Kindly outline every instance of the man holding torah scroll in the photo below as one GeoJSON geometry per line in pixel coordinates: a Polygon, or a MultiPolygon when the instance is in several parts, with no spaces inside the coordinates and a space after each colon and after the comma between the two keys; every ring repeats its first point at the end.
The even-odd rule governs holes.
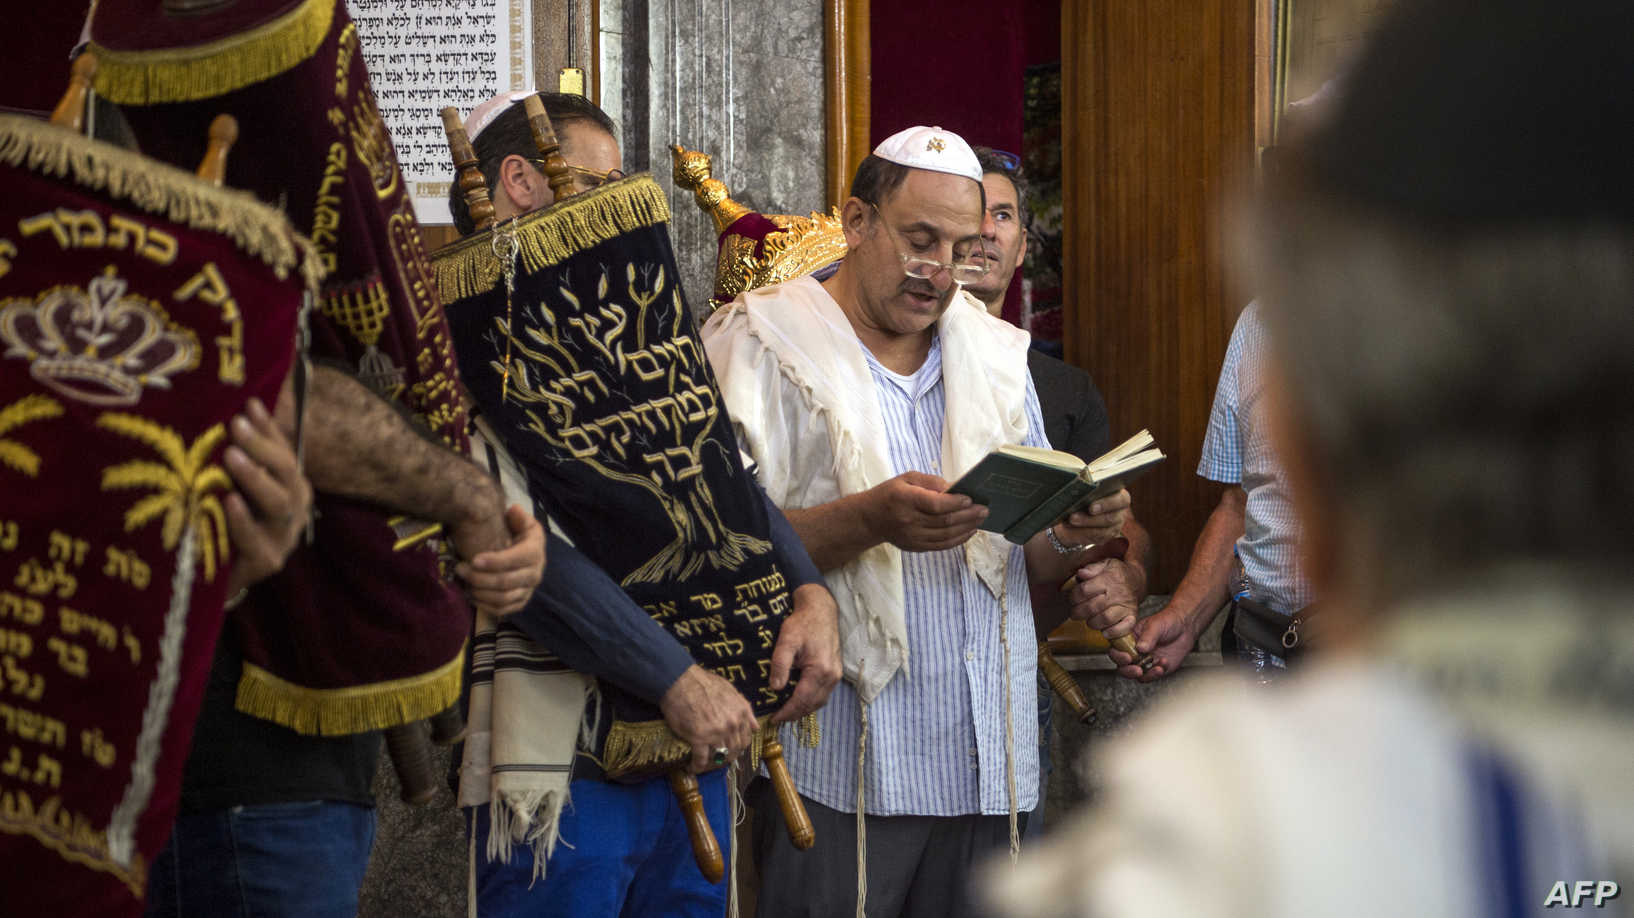
{"type": "MultiPolygon", "coordinates": [[[[169,834],[193,731],[230,596],[279,567],[301,529],[310,499],[295,457],[262,404],[274,404],[291,375],[302,308],[323,275],[314,251],[280,213],[247,195],[77,132],[92,61],[76,63],[76,87],[60,108],[66,127],[15,115],[0,116],[0,262],[0,650],[5,734],[0,734],[0,868],[6,914],[136,916],[160,871],[151,868],[169,834]]],[[[211,128],[211,150],[223,149],[231,128],[211,128]]]]}
{"type": "Polygon", "coordinates": [[[619,162],[558,160],[563,153],[607,147],[609,128],[582,98],[546,94],[532,124],[520,101],[505,95],[478,107],[462,130],[452,109],[444,112],[453,150],[472,215],[496,211],[509,219],[439,252],[435,262],[465,380],[480,410],[480,440],[493,440],[502,478],[529,493],[540,516],[549,510],[551,567],[526,609],[500,623],[480,616],[459,801],[470,809],[475,907],[483,915],[720,915],[726,904],[725,884],[700,872],[670,782],[692,771],[715,839],[730,841],[727,764],[746,749],[774,756],[775,727],[821,705],[839,674],[833,601],[794,533],[747,473],[680,287],[667,233],[668,210],[662,194],[648,176],[552,189],[562,177],[615,171],[619,162]]]}
{"type": "Polygon", "coordinates": [[[972,258],[983,223],[982,167],[961,137],[937,128],[918,126],[891,136],[860,166],[841,216],[849,248],[837,273],[821,283],[807,277],[743,294],[708,320],[704,339],[740,436],[770,497],[784,510],[833,590],[840,612],[844,682],[818,717],[823,742],[815,749],[790,749],[790,766],[823,845],[798,857],[769,830],[757,843],[763,878],[760,914],[850,915],[864,899],[868,915],[958,915],[968,908],[965,868],[982,853],[1018,846],[1019,814],[1037,800],[1036,647],[1029,582],[1060,582],[1091,556],[1084,549],[1117,536],[1130,500],[1122,490],[1018,546],[978,529],[987,510],[945,492],[950,482],[1002,444],[1048,446],[1026,362],[1027,334],[992,316],[960,287],[986,270],[972,258]],[[853,898],[848,885],[855,865],[865,865],[853,898]]]}
{"type": "Polygon", "coordinates": [[[168,162],[196,162],[204,126],[217,111],[235,113],[241,130],[239,148],[228,161],[227,182],[281,207],[312,239],[328,272],[310,317],[314,360],[304,459],[318,498],[313,540],[299,547],[281,573],[252,591],[224,631],[184,781],[182,805],[164,873],[177,881],[149,899],[153,913],[353,915],[374,832],[373,787],[382,731],[411,726],[458,701],[471,613],[460,586],[442,575],[435,547],[415,538],[442,523],[472,599],[499,610],[518,605],[537,581],[543,553],[543,532],[519,509],[507,518],[503,496],[485,472],[464,458],[466,418],[448,333],[393,145],[376,107],[356,30],[338,0],[246,0],[208,6],[176,0],[109,0],[96,4],[89,23],[98,94],[121,106],[144,152],[168,162]],[[425,518],[420,525],[403,525],[401,514],[425,518]]]}

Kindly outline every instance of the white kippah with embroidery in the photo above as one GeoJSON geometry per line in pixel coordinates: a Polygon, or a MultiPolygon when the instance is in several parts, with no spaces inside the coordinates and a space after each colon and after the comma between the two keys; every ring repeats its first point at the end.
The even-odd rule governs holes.
{"type": "Polygon", "coordinates": [[[872,152],[878,157],[907,167],[947,173],[967,177],[979,183],[982,178],[982,169],[972,149],[961,136],[938,127],[917,126],[900,131],[881,142],[872,152]]]}

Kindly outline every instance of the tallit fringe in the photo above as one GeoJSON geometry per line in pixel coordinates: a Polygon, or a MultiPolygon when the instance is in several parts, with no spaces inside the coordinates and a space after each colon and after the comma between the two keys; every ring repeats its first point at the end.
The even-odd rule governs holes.
{"type": "Polygon", "coordinates": [[[297,270],[308,289],[316,292],[325,272],[311,242],[294,231],[285,216],[247,193],[213,186],[182,170],[36,119],[0,114],[0,162],[47,177],[68,180],[89,191],[101,193],[176,224],[226,237],[246,254],[265,263],[281,281],[297,270]]]}
{"type": "Polygon", "coordinates": [[[240,712],[279,724],[301,734],[315,736],[337,736],[386,729],[423,720],[447,709],[459,700],[465,652],[463,648],[455,658],[424,675],[368,685],[333,689],[314,689],[290,683],[249,662],[245,662],[234,705],[240,712]]]}
{"type": "Polygon", "coordinates": [[[296,8],[264,25],[200,45],[137,51],[116,51],[93,43],[89,45],[99,62],[94,81],[96,91],[118,105],[145,105],[186,102],[219,96],[284,73],[311,57],[318,50],[331,27],[338,0],[306,0],[296,8]]]}
{"type": "Polygon", "coordinates": [[[548,862],[559,839],[560,816],[570,796],[564,792],[529,791],[520,793],[506,792],[497,795],[489,802],[490,824],[486,847],[486,857],[491,862],[509,864],[516,846],[520,845],[531,853],[533,862],[530,878],[530,886],[545,878],[548,862]]]}
{"type": "Polygon", "coordinates": [[[858,694],[860,725],[857,759],[856,808],[857,890],[856,899],[856,918],[865,918],[865,908],[867,896],[867,862],[865,796],[865,769],[868,732],[868,703],[858,694]]]}
{"type": "MultiPolygon", "coordinates": [[[[667,222],[671,213],[661,187],[648,175],[638,175],[600,187],[519,219],[516,227],[523,272],[533,273],[563,262],[575,254],[632,231],[667,222]]],[[[492,250],[493,228],[473,235],[435,252],[432,258],[441,297],[448,304],[493,291],[500,284],[502,266],[492,250]]]]}

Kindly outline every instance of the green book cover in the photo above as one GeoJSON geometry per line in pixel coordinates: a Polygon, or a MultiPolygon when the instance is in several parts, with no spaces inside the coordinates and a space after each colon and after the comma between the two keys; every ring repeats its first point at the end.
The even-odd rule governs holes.
{"type": "Polygon", "coordinates": [[[1004,446],[988,455],[950,487],[949,493],[964,494],[990,509],[981,529],[1001,533],[1012,543],[1023,544],[1040,530],[1101,497],[1118,491],[1126,482],[1165,458],[1159,449],[1153,448],[1150,432],[1144,431],[1088,464],[1067,453],[1025,446],[1004,446]]]}

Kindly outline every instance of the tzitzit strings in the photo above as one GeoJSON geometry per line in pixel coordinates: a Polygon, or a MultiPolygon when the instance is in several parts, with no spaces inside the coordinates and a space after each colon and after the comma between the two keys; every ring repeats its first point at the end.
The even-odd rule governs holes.
{"type": "Polygon", "coordinates": [[[512,217],[496,227],[491,242],[491,251],[502,267],[506,293],[506,310],[505,323],[506,351],[502,373],[502,402],[508,398],[508,382],[511,369],[514,340],[512,332],[512,316],[516,262],[520,249],[516,231],[516,218],[512,217]]]}

